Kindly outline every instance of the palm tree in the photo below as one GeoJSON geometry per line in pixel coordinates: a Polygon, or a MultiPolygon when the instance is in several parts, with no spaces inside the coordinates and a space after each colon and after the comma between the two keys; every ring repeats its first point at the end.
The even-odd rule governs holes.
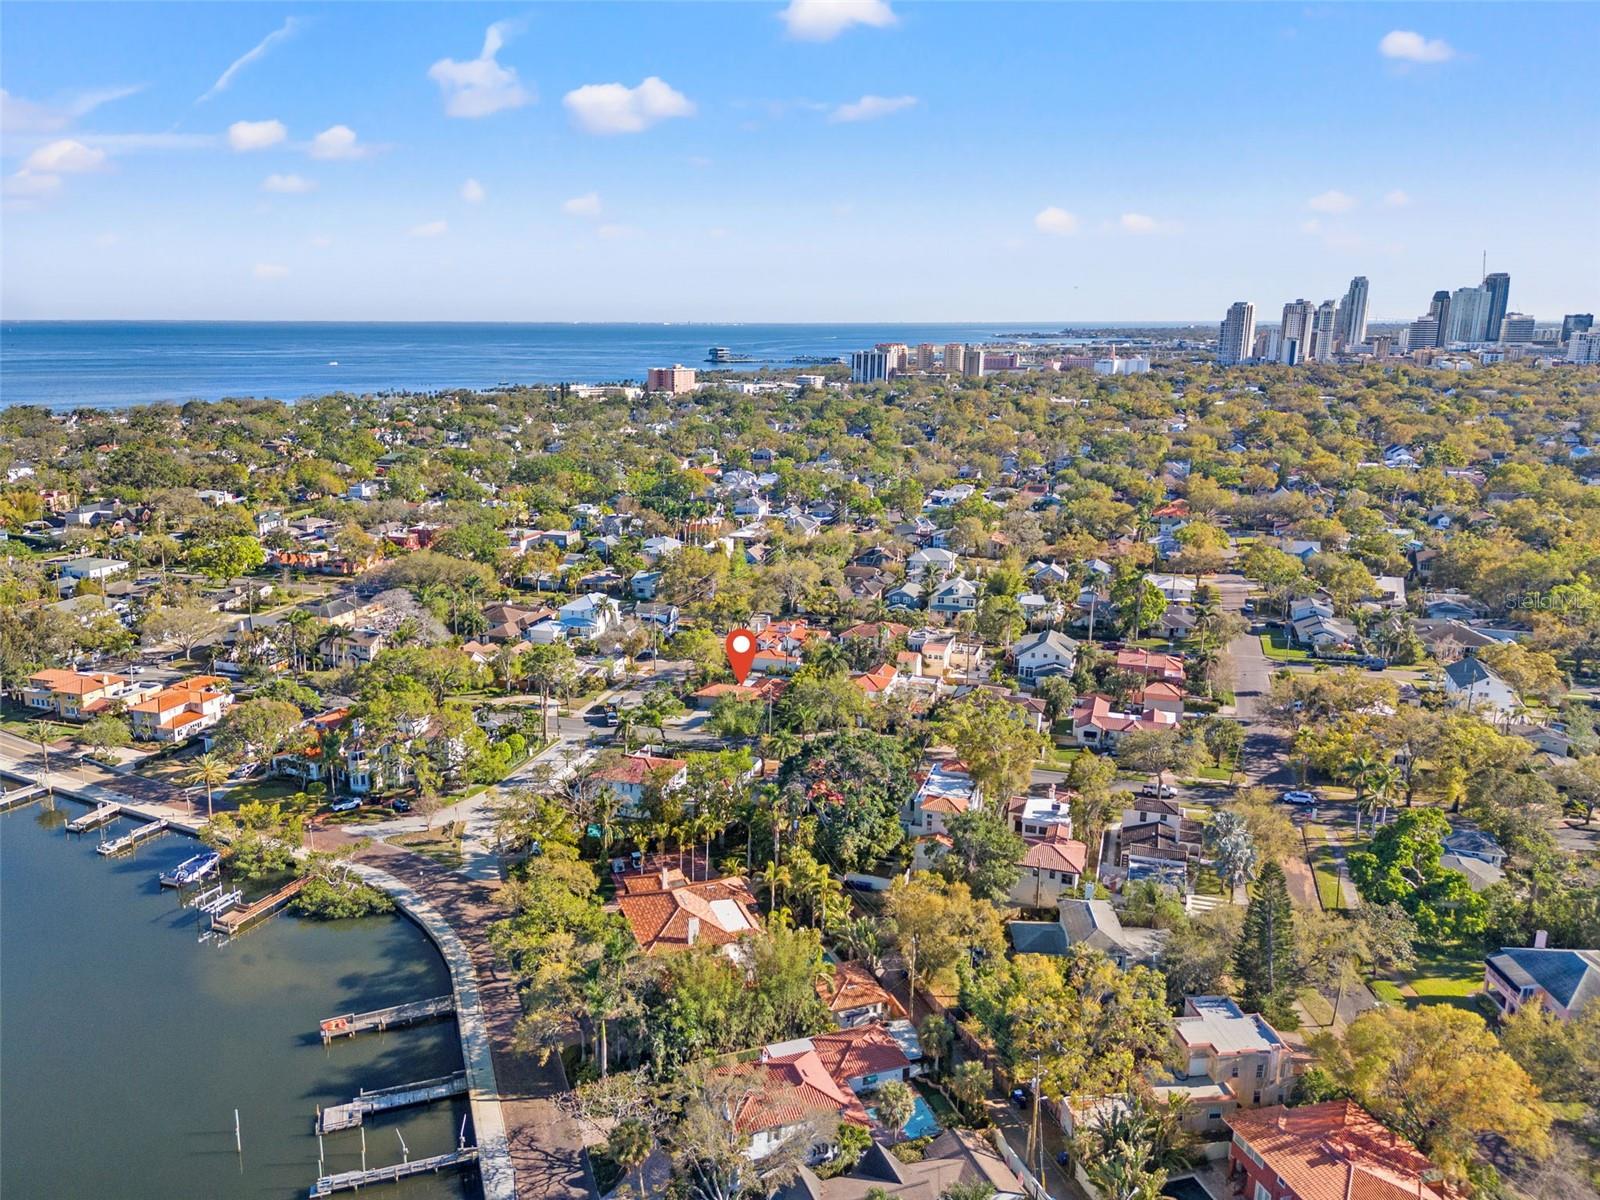
{"type": "Polygon", "coordinates": [[[49,743],[54,733],[54,728],[49,722],[42,720],[35,720],[28,725],[30,739],[39,745],[43,763],[43,776],[49,796],[53,797],[53,784],[50,778],[49,751],[49,743]]]}
{"type": "Polygon", "coordinates": [[[608,1154],[625,1175],[631,1171],[636,1173],[635,1180],[636,1193],[642,1200],[645,1195],[643,1168],[654,1148],[654,1137],[648,1125],[638,1117],[630,1117],[620,1122],[612,1131],[607,1140],[606,1147],[608,1154]]]}
{"type": "Polygon", "coordinates": [[[208,820],[213,817],[213,789],[226,781],[231,773],[231,767],[217,754],[212,752],[203,754],[196,759],[184,776],[185,782],[204,786],[206,792],[208,820]]]}
{"type": "Polygon", "coordinates": [[[768,863],[758,876],[766,892],[769,909],[775,911],[779,908],[781,895],[789,890],[793,881],[792,874],[789,865],[781,865],[775,860],[768,863]]]}

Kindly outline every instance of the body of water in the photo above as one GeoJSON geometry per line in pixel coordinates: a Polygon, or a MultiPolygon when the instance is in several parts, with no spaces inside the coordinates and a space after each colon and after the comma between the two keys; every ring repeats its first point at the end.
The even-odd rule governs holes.
{"type": "MultiPolygon", "coordinates": [[[[196,915],[157,885],[157,872],[195,853],[194,841],[170,834],[114,861],[94,852],[99,835],[69,836],[60,826],[82,807],[58,798],[55,811],[37,802],[0,816],[0,1144],[0,1194],[11,1197],[114,1197],[123,1200],[228,1197],[263,1200],[302,1198],[319,1173],[314,1110],[370,1089],[444,1075],[463,1065],[453,1021],[322,1045],[316,1032],[320,1018],[449,992],[446,965],[421,930],[400,916],[328,924],[281,916],[222,947],[198,943],[196,915]],[[239,1109],[243,1151],[235,1152],[234,1108],[239,1109]]],[[[365,1142],[370,1166],[402,1161],[401,1137],[414,1158],[453,1149],[466,1107],[465,1100],[368,1119],[365,1142]]],[[[477,1195],[477,1185],[447,1173],[384,1187],[383,1196],[412,1200],[477,1195]]],[[[361,1166],[361,1132],[353,1130],[324,1138],[327,1172],[361,1166]]]]}
{"type": "Polygon", "coordinates": [[[718,325],[574,324],[140,322],[8,322],[0,325],[0,402],[66,409],[229,397],[268,397],[289,400],[341,390],[356,393],[528,384],[642,381],[648,368],[678,363],[706,370],[709,348],[719,345],[748,360],[723,369],[799,366],[798,360],[834,360],[878,342],[935,343],[985,341],[1004,334],[1060,328],[1060,322],[1003,325],[819,324],[718,325]]]}

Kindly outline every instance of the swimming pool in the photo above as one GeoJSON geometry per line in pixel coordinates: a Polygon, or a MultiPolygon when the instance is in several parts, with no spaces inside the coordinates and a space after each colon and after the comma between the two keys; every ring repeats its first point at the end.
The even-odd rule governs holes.
{"type": "MultiPolygon", "coordinates": [[[[914,1108],[913,1113],[903,1133],[904,1138],[911,1139],[938,1134],[942,1128],[927,1101],[919,1092],[914,1095],[914,1108]]],[[[866,1111],[877,1121],[876,1107],[869,1106],[866,1111]]]]}

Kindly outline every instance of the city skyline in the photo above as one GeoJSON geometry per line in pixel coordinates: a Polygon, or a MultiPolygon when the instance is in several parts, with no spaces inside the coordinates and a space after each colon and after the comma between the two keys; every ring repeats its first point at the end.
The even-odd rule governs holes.
{"type": "Polygon", "coordinates": [[[895,0],[712,6],[408,6],[403,24],[359,6],[7,6],[4,48],[6,265],[1,296],[7,318],[124,319],[731,321],[1208,321],[1242,295],[1268,313],[1295,294],[1337,298],[1354,274],[1373,279],[1370,322],[1409,322],[1439,286],[1458,286],[1483,256],[1518,277],[1517,307],[1544,320],[1589,307],[1597,265],[1558,234],[1587,220],[1585,174],[1565,124],[1528,115],[1583,110],[1587,7],[1559,9],[1568,37],[1542,37],[1537,6],[1341,6],[1319,9],[908,4],[895,0]],[[1345,119],[1307,139],[1282,97],[1338,88],[1345,119]],[[1223,149],[1191,123],[1235,111],[1246,134],[1223,149]],[[1499,82],[1513,77],[1521,88],[1512,106],[1499,82]],[[1493,164],[1513,144],[1515,165],[1493,164]]]}

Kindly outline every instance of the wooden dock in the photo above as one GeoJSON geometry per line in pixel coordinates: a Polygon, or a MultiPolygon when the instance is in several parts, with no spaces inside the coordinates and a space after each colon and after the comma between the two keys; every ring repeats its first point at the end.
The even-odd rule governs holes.
{"type": "Polygon", "coordinates": [[[101,844],[96,848],[101,855],[114,855],[130,850],[136,846],[166,831],[169,823],[164,819],[158,819],[138,827],[122,837],[101,844]]]}
{"type": "Polygon", "coordinates": [[[445,995],[426,1000],[416,1001],[362,1013],[351,1013],[324,1019],[320,1024],[320,1033],[325,1044],[337,1037],[352,1037],[361,1032],[380,1031],[407,1026],[450,1015],[455,1011],[454,995],[445,995]]]}
{"type": "Polygon", "coordinates": [[[468,1087],[465,1071],[458,1071],[451,1075],[393,1087],[370,1090],[364,1089],[349,1102],[320,1109],[317,1115],[317,1133],[324,1134],[354,1128],[363,1124],[366,1115],[401,1108],[431,1103],[466,1094],[468,1087]]]}
{"type": "Polygon", "coordinates": [[[0,796],[0,812],[8,811],[12,808],[30,801],[44,792],[44,785],[35,784],[24,786],[0,796]]]}
{"type": "Polygon", "coordinates": [[[65,827],[68,832],[77,833],[87,832],[107,823],[120,814],[119,805],[103,802],[91,811],[67,822],[65,827]]]}
{"type": "Polygon", "coordinates": [[[212,917],[211,929],[226,936],[234,936],[253,924],[281,910],[301,891],[307,880],[301,876],[269,895],[246,907],[220,913],[212,917]]]}
{"type": "Polygon", "coordinates": [[[477,1147],[464,1147],[454,1151],[408,1162],[365,1170],[351,1171],[319,1178],[309,1191],[310,1200],[316,1200],[342,1191],[355,1190],[381,1182],[392,1182],[417,1175],[449,1169],[466,1167],[477,1163],[478,1155],[477,1147]]]}

